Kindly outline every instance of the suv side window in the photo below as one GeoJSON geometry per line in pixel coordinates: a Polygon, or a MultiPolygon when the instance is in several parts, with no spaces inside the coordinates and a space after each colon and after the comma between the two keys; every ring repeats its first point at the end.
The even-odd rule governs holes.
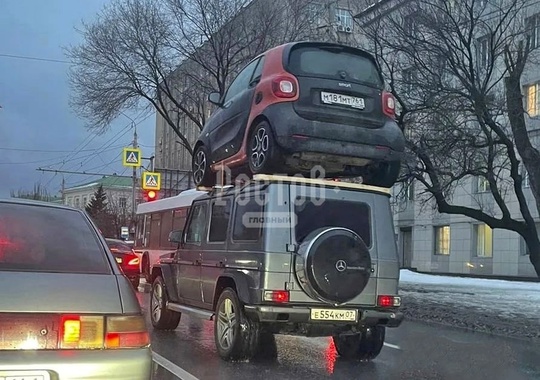
{"type": "Polygon", "coordinates": [[[257,241],[261,238],[263,224],[261,219],[264,215],[264,207],[260,200],[253,198],[253,197],[241,204],[237,203],[234,220],[232,241],[257,241]]]}
{"type": "Polygon", "coordinates": [[[206,224],[206,217],[207,207],[206,203],[199,203],[193,205],[192,213],[189,224],[186,231],[186,238],[184,242],[194,244],[200,244],[204,235],[204,232],[206,224]]]}
{"type": "Polygon", "coordinates": [[[233,81],[229,87],[223,101],[224,105],[237,95],[248,88],[254,70],[260,59],[255,60],[246,66],[233,81]]]}
{"type": "Polygon", "coordinates": [[[231,196],[226,198],[217,199],[212,202],[212,208],[210,226],[208,240],[210,242],[222,242],[226,241],[229,222],[231,215],[231,205],[232,207],[231,196]]]}

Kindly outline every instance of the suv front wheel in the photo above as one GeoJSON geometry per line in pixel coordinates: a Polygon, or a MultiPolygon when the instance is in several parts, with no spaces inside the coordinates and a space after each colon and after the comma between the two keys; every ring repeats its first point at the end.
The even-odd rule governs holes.
{"type": "Polygon", "coordinates": [[[217,350],[220,356],[226,361],[251,359],[256,355],[259,346],[260,332],[260,327],[258,323],[247,318],[245,314],[235,291],[231,288],[226,288],[221,294],[217,302],[214,321],[214,337],[217,350]]]}
{"type": "Polygon", "coordinates": [[[384,344],[385,336],[385,326],[374,326],[364,329],[361,334],[347,335],[342,335],[334,336],[333,340],[337,351],[340,356],[347,360],[371,361],[377,357],[380,353],[384,344]]]}

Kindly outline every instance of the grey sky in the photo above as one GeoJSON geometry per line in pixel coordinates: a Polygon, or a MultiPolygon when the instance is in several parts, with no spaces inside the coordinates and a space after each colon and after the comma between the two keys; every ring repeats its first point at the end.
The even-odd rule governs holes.
{"type": "MultiPolygon", "coordinates": [[[[130,169],[123,167],[121,161],[121,148],[132,143],[133,133],[130,119],[121,116],[111,125],[111,129],[104,135],[96,136],[87,131],[83,123],[69,107],[70,91],[67,80],[69,64],[11,57],[6,55],[58,60],[66,60],[62,47],[80,42],[80,35],[74,30],[81,25],[81,20],[91,21],[108,0],[46,0],[0,0],[0,107],[0,173],[0,198],[9,196],[10,190],[31,189],[37,181],[46,186],[51,194],[55,194],[60,190],[62,175],[35,171],[39,167],[53,169],[107,173],[130,174],[130,169]]],[[[144,157],[153,154],[155,117],[153,113],[136,127],[144,157]]],[[[75,185],[98,178],[89,176],[65,174],[66,186],[75,185]]],[[[137,114],[127,114],[138,121],[137,114]]]]}

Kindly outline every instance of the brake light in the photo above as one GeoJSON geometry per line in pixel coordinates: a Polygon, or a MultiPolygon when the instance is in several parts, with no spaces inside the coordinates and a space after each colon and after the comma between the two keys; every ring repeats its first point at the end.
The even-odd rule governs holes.
{"type": "Polygon", "coordinates": [[[272,82],[272,88],[273,92],[276,97],[285,98],[293,98],[296,96],[297,92],[295,81],[291,78],[287,76],[288,77],[281,77],[275,78],[272,82]]]}
{"type": "Polygon", "coordinates": [[[61,317],[60,339],[60,347],[66,349],[96,349],[103,348],[104,324],[104,317],[100,316],[87,316],[65,315],[61,317]]]}
{"type": "Polygon", "coordinates": [[[99,349],[138,348],[150,346],[150,339],[143,316],[87,316],[65,315],[61,317],[60,340],[60,348],[67,349],[99,349]]]}
{"type": "Polygon", "coordinates": [[[401,306],[401,297],[397,296],[385,295],[380,295],[379,294],[377,303],[379,307],[397,307],[401,306]]]}
{"type": "Polygon", "coordinates": [[[395,100],[394,96],[390,93],[386,91],[383,91],[382,96],[383,113],[388,116],[392,118],[395,118],[395,100]]]}
{"type": "Polygon", "coordinates": [[[289,296],[289,291],[281,290],[277,290],[275,291],[266,291],[264,295],[264,296],[265,301],[270,301],[274,302],[283,303],[289,302],[290,297],[289,296]]]}
{"type": "Polygon", "coordinates": [[[128,265],[133,266],[139,266],[139,258],[135,257],[137,258],[134,258],[128,261],[128,265]]]}
{"type": "Polygon", "coordinates": [[[111,349],[126,348],[136,348],[145,347],[150,344],[150,340],[148,332],[146,328],[144,317],[140,316],[122,316],[120,317],[108,317],[107,321],[105,343],[105,348],[111,349]]]}

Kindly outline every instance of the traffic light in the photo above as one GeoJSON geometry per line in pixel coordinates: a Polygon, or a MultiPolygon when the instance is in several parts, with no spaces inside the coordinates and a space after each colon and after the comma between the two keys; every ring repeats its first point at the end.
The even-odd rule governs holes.
{"type": "Polygon", "coordinates": [[[145,190],[144,193],[144,201],[146,202],[150,202],[156,200],[158,197],[158,192],[154,190],[145,190]]]}

